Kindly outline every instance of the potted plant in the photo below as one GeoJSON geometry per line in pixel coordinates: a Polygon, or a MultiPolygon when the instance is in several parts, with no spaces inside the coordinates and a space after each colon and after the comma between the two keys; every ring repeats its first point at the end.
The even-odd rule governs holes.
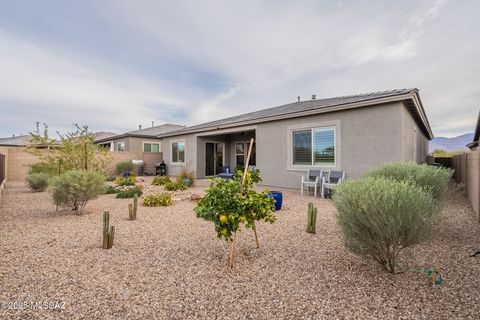
{"type": "Polygon", "coordinates": [[[116,168],[117,172],[123,176],[124,178],[128,178],[130,175],[134,167],[133,162],[131,161],[121,161],[116,164],[116,168]]]}
{"type": "Polygon", "coordinates": [[[177,177],[177,181],[178,183],[182,183],[187,186],[189,187],[193,185],[195,181],[195,171],[187,168],[183,168],[177,177]]]}

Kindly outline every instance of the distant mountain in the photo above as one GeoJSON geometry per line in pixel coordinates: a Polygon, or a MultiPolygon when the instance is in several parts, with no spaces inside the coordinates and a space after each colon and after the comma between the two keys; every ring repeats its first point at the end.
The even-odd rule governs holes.
{"type": "Polygon", "coordinates": [[[439,149],[451,152],[456,151],[469,150],[466,146],[468,143],[472,142],[474,134],[473,133],[469,133],[455,137],[450,138],[444,137],[437,137],[433,139],[433,140],[429,142],[429,151],[431,152],[437,149],[439,149]]]}

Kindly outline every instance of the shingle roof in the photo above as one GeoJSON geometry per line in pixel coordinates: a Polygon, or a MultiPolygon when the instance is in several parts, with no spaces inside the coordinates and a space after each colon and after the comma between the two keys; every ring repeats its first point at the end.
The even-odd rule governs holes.
{"type": "Polygon", "coordinates": [[[160,135],[176,130],[181,129],[186,127],[174,124],[163,124],[156,126],[150,127],[139,130],[130,131],[123,134],[115,135],[103,138],[95,139],[95,143],[105,142],[113,139],[117,139],[127,137],[135,137],[156,138],[160,135]]]}
{"type": "Polygon", "coordinates": [[[480,133],[480,110],[478,115],[476,127],[474,135],[473,140],[472,142],[466,145],[469,148],[479,147],[480,133]]]}
{"type": "Polygon", "coordinates": [[[21,135],[19,136],[3,138],[0,138],[0,146],[27,146],[30,140],[30,135],[21,135]]]}
{"type": "MultiPolygon", "coordinates": [[[[363,94],[352,95],[322,99],[309,100],[296,102],[284,105],[260,110],[227,118],[188,127],[170,132],[160,136],[164,137],[182,134],[185,133],[211,130],[217,127],[224,126],[228,126],[251,121],[257,121],[263,119],[266,121],[270,118],[280,116],[287,116],[291,115],[293,117],[297,114],[304,112],[326,109],[332,107],[370,101],[386,98],[392,98],[415,94],[418,92],[418,89],[397,89],[394,90],[375,92],[363,94]]],[[[432,133],[427,120],[426,121],[426,131],[432,133]]]]}

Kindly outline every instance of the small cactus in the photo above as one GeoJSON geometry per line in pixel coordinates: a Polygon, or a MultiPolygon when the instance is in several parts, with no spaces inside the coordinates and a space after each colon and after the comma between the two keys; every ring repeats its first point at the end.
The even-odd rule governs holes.
{"type": "Polygon", "coordinates": [[[315,234],[316,232],[316,224],[317,212],[317,208],[315,207],[314,206],[312,202],[311,201],[308,205],[308,215],[306,232],[308,233],[315,234]]]}
{"type": "Polygon", "coordinates": [[[115,227],[113,226],[109,226],[109,223],[110,215],[108,211],[104,211],[103,218],[103,247],[104,249],[108,249],[112,248],[113,244],[115,231],[115,227]]]}
{"type": "Polygon", "coordinates": [[[138,196],[139,195],[135,194],[133,200],[133,204],[129,204],[129,220],[136,220],[137,215],[138,203],[138,196]]]}

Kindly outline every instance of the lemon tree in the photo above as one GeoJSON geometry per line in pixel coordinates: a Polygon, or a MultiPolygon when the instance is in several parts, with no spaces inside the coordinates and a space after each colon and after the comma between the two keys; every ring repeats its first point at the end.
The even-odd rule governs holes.
{"type": "Polygon", "coordinates": [[[235,232],[239,231],[242,224],[247,228],[255,229],[255,221],[262,220],[266,222],[274,223],[276,219],[273,213],[275,209],[274,204],[274,200],[268,196],[268,190],[257,193],[254,189],[254,183],[261,181],[259,170],[253,172],[247,171],[245,179],[242,185],[242,171],[237,172],[236,176],[231,180],[226,180],[218,178],[211,179],[211,183],[209,189],[207,189],[206,194],[195,209],[197,217],[213,222],[218,237],[227,241],[230,241],[235,232]]]}

